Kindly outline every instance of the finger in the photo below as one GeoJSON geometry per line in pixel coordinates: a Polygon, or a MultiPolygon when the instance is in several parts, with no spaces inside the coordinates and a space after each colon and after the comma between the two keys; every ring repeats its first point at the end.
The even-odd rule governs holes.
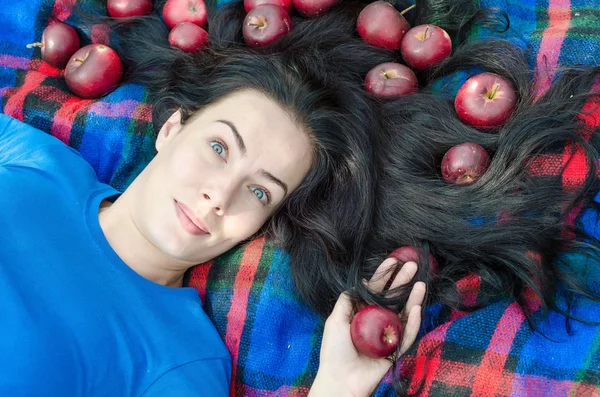
{"type": "Polygon", "coordinates": [[[401,268],[398,272],[389,289],[393,289],[395,288],[409,283],[413,278],[418,270],[418,266],[416,262],[411,261],[403,264],[401,268]]]}
{"type": "Polygon", "coordinates": [[[426,284],[421,281],[415,283],[402,313],[406,314],[410,313],[413,307],[418,305],[422,305],[426,294],[426,284]]]}
{"type": "Polygon", "coordinates": [[[396,265],[397,261],[395,258],[388,258],[383,261],[377,269],[374,274],[368,282],[367,287],[373,292],[378,293],[382,292],[385,286],[390,278],[392,274],[392,268],[396,265]]]}
{"type": "Polygon", "coordinates": [[[336,319],[350,323],[351,319],[352,311],[352,303],[350,297],[347,292],[343,292],[338,298],[331,314],[329,318],[336,319]]]}
{"type": "Polygon", "coordinates": [[[400,354],[404,354],[411,346],[415,341],[419,331],[421,320],[421,306],[416,304],[409,313],[407,322],[404,330],[402,344],[401,342],[400,354]]]}

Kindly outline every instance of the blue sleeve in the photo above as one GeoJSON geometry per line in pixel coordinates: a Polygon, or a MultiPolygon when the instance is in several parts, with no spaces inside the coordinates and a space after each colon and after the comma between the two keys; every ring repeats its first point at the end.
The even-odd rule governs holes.
{"type": "Polygon", "coordinates": [[[174,368],[167,372],[159,378],[144,392],[143,397],[162,397],[166,396],[181,397],[229,397],[229,391],[231,372],[231,361],[223,359],[209,359],[196,361],[174,368]]]}

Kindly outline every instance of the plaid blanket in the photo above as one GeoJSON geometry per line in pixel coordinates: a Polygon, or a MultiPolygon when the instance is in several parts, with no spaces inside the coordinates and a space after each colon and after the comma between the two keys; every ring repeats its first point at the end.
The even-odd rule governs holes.
{"type": "MultiPolygon", "coordinates": [[[[434,304],[427,308],[420,339],[398,364],[403,374],[410,379],[410,390],[422,396],[443,396],[600,395],[600,328],[573,322],[568,333],[563,318],[553,314],[540,325],[545,336],[531,331],[519,306],[509,300],[501,300],[473,312],[449,312],[434,304]]],[[[26,44],[38,41],[50,20],[69,21],[73,0],[0,0],[0,111],[30,124],[53,135],[80,151],[96,170],[101,181],[123,190],[154,155],[151,110],[144,87],[132,84],[122,86],[101,100],[83,100],[71,95],[62,79],[62,71],[41,62],[39,49],[27,49],[26,44]]],[[[259,239],[193,269],[187,283],[198,290],[207,312],[225,341],[233,357],[232,396],[306,396],[317,369],[323,322],[298,298],[291,280],[288,255],[259,239]]],[[[557,66],[577,64],[599,65],[600,61],[600,3],[596,0],[483,0],[480,5],[498,7],[510,16],[511,29],[500,35],[527,50],[536,91],[539,95],[547,89],[557,66]]],[[[476,303],[480,292],[479,278],[473,274],[456,283],[466,303],[476,303]]],[[[597,265],[573,256],[571,263],[594,283],[598,275],[597,265]]],[[[600,319],[600,305],[581,301],[576,315],[592,320],[600,319]]],[[[103,29],[94,27],[89,33],[89,42],[105,42],[108,36],[103,29]]],[[[574,161],[565,177],[576,181],[584,171],[574,161]]],[[[468,75],[462,72],[446,79],[457,89],[468,75]]],[[[499,34],[483,28],[476,28],[472,38],[487,37],[499,34]]],[[[377,396],[392,395],[387,378],[376,392],[377,396]]],[[[595,215],[574,213],[591,227],[595,226],[595,215]]],[[[589,125],[599,125],[599,116],[582,119],[589,125]]],[[[558,155],[552,161],[560,166],[566,157],[558,155]]],[[[103,7],[103,2],[90,1],[92,7],[103,7]]]]}

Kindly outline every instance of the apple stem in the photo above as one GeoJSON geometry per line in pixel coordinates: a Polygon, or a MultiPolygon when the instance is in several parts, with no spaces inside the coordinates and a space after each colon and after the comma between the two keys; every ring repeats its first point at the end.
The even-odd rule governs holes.
{"type": "Polygon", "coordinates": [[[496,82],[492,88],[492,90],[488,93],[488,97],[490,100],[495,98],[493,97],[495,97],[500,85],[497,83],[496,82]]]}
{"type": "Polygon", "coordinates": [[[254,20],[249,21],[248,26],[251,26],[257,28],[264,28],[266,25],[266,20],[264,17],[260,16],[258,17],[252,19],[254,20]]]}
{"type": "Polygon", "coordinates": [[[41,42],[37,42],[35,43],[28,44],[27,43],[26,48],[38,47],[42,47],[43,45],[43,43],[41,42]]]}
{"type": "Polygon", "coordinates": [[[403,15],[408,12],[415,8],[416,6],[416,4],[412,4],[414,5],[410,6],[399,13],[402,15],[403,15]]]}

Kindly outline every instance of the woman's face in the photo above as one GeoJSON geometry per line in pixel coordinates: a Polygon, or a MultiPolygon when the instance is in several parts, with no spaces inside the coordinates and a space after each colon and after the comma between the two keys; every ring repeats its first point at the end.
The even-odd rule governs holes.
{"type": "Polygon", "coordinates": [[[182,126],[180,122],[180,113],[176,112],[161,129],[156,141],[157,155],[143,173],[144,182],[135,201],[141,204],[133,209],[136,226],[153,245],[172,258],[193,264],[205,262],[223,253],[257,232],[278,206],[298,187],[309,170],[312,159],[312,148],[307,134],[278,104],[257,91],[245,90],[230,95],[206,108],[182,126]]]}

